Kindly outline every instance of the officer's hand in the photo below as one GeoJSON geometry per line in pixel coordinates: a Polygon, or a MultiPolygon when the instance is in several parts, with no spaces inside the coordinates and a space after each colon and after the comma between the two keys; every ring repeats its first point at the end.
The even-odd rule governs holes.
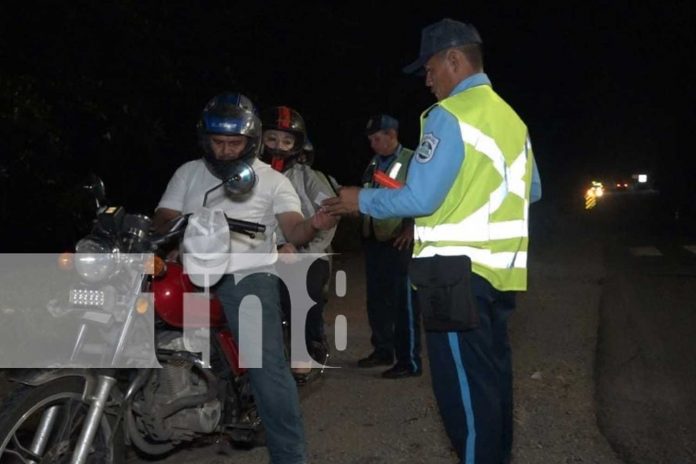
{"type": "Polygon", "coordinates": [[[412,225],[410,226],[405,226],[402,230],[400,234],[394,239],[393,246],[397,248],[398,250],[402,250],[406,249],[410,247],[414,237],[414,229],[412,225]]]}
{"type": "Polygon", "coordinates": [[[355,214],[359,213],[359,193],[361,189],[357,187],[345,187],[341,188],[337,197],[327,199],[322,202],[322,210],[332,215],[340,215],[355,214]]]}

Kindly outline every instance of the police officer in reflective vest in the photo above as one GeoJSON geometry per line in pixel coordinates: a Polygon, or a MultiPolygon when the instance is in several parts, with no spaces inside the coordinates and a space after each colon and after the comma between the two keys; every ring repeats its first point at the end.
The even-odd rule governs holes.
{"type": "Polygon", "coordinates": [[[345,214],[357,209],[374,217],[415,216],[415,243],[409,275],[417,290],[417,300],[423,314],[433,387],[446,431],[462,463],[508,463],[511,456],[512,432],[512,372],[506,320],[515,307],[515,293],[527,289],[528,205],[541,197],[541,188],[526,125],[509,105],[495,93],[483,68],[480,35],[472,25],[444,18],[422,30],[420,55],[416,61],[404,69],[408,74],[424,68],[426,84],[439,101],[422,114],[420,141],[404,187],[396,190],[343,188],[339,198],[325,201],[325,209],[333,214],[345,214]]]}
{"type": "MultiPolygon", "coordinates": [[[[382,373],[382,377],[394,379],[421,375],[420,342],[420,318],[415,314],[411,299],[411,290],[407,275],[408,265],[412,255],[413,223],[412,218],[375,218],[369,215],[362,215],[362,233],[364,240],[368,318],[372,333],[371,340],[373,351],[369,356],[358,361],[358,367],[370,367],[395,364],[382,373]]],[[[402,146],[398,139],[398,121],[390,115],[376,114],[367,121],[366,134],[375,154],[363,175],[363,186],[367,188],[384,188],[384,183],[397,185],[405,181],[413,151],[402,146]]]]}

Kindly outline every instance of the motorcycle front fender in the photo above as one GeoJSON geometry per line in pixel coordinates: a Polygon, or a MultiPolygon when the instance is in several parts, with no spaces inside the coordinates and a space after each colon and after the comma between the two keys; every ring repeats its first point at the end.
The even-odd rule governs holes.
{"type": "Polygon", "coordinates": [[[79,368],[56,368],[54,369],[17,369],[7,376],[9,380],[15,382],[30,386],[39,386],[58,379],[66,377],[78,377],[83,378],[85,382],[83,394],[82,395],[84,401],[93,396],[98,380],[99,372],[93,369],[79,368]]]}

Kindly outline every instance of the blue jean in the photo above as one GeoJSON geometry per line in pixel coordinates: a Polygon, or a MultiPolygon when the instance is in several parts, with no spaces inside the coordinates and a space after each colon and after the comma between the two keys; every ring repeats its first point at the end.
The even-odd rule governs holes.
{"type": "Polygon", "coordinates": [[[222,304],[230,328],[235,338],[239,341],[239,320],[240,304],[246,295],[256,295],[262,303],[262,368],[249,368],[249,377],[258,410],[266,431],[267,445],[272,464],[298,464],[306,462],[306,444],[297,388],[285,356],[281,323],[281,311],[277,277],[267,273],[257,273],[244,277],[236,283],[234,275],[226,275],[216,287],[216,293],[222,304]]]}

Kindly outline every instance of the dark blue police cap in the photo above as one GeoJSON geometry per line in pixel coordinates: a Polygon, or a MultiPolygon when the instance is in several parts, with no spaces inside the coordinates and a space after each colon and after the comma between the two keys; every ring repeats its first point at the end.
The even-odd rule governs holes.
{"type": "Polygon", "coordinates": [[[390,115],[384,114],[378,114],[370,117],[367,124],[365,131],[368,136],[378,131],[382,130],[393,129],[398,130],[399,124],[398,120],[390,115]]]}
{"type": "Polygon", "coordinates": [[[404,73],[411,74],[417,71],[436,53],[442,50],[453,47],[470,44],[481,44],[482,42],[480,35],[474,26],[470,24],[457,21],[449,18],[445,18],[438,22],[425,27],[422,31],[421,40],[420,53],[418,58],[414,62],[403,68],[404,73]]]}

